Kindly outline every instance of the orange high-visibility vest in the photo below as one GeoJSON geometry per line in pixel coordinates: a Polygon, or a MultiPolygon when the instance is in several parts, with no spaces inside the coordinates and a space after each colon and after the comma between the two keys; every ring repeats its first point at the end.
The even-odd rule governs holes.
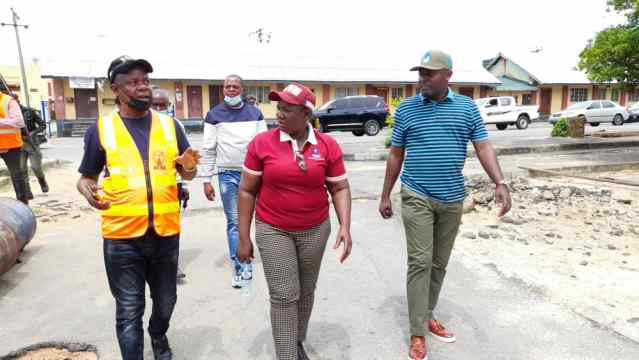
{"type": "Polygon", "coordinates": [[[125,239],[134,238],[144,235],[149,227],[153,227],[158,235],[163,236],[176,235],[180,230],[179,205],[178,200],[175,159],[179,154],[176,137],[174,119],[151,110],[151,127],[149,139],[148,160],[145,165],[133,139],[117,112],[98,119],[99,138],[102,146],[106,153],[106,165],[109,175],[102,180],[105,201],[110,201],[110,208],[102,211],[102,234],[105,239],[125,239]]]}
{"type": "MultiPolygon", "coordinates": [[[[20,129],[0,124],[0,149],[11,149],[23,147],[22,146],[23,143],[20,129]]],[[[0,94],[0,119],[4,119],[8,118],[9,114],[9,105],[10,101],[14,100],[11,96],[1,93],[0,94]]]]}

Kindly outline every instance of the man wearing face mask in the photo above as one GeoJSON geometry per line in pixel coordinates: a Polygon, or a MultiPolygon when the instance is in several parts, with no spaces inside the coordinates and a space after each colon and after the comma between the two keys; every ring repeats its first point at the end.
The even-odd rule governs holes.
{"type": "Polygon", "coordinates": [[[227,234],[230,259],[233,266],[231,287],[240,288],[243,282],[252,280],[252,267],[250,263],[241,263],[236,254],[239,238],[239,231],[237,201],[238,192],[242,168],[248,144],[259,132],[266,131],[267,127],[262,114],[258,107],[245,104],[242,99],[243,87],[241,76],[235,75],[228,75],[223,84],[224,102],[216,106],[208,112],[204,124],[203,156],[200,176],[204,177],[204,193],[208,200],[215,201],[215,195],[214,188],[211,181],[216,165],[217,169],[221,197],[227,222],[227,234]]]}
{"type": "Polygon", "coordinates": [[[101,116],[87,131],[85,137],[84,154],[79,170],[81,176],[76,187],[91,206],[101,211],[104,260],[109,286],[116,303],[116,332],[123,360],[143,360],[143,347],[144,341],[142,320],[145,307],[145,286],[149,285],[153,305],[148,328],[155,360],[171,360],[172,352],[166,335],[176,300],[176,277],[179,249],[180,215],[176,179],[177,172],[186,180],[193,179],[200,156],[197,151],[192,150],[184,133],[174,119],[151,110],[151,92],[148,75],[153,69],[148,61],[122,56],[110,63],[107,76],[117,100],[118,109],[110,114],[101,116]],[[103,180],[97,182],[104,171],[103,180]]]}

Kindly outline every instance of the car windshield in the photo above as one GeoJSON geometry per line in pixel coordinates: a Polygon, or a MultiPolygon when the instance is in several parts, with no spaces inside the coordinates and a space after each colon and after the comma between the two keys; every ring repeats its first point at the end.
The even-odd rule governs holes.
{"type": "Polygon", "coordinates": [[[481,108],[488,100],[489,99],[479,99],[475,100],[477,107],[481,108]]]}
{"type": "Polygon", "coordinates": [[[326,103],[319,108],[319,110],[324,110],[334,103],[335,101],[336,100],[331,100],[333,101],[330,101],[326,103]]]}
{"type": "Polygon", "coordinates": [[[582,102],[571,105],[565,110],[568,110],[583,109],[594,103],[588,102],[582,102]]]}

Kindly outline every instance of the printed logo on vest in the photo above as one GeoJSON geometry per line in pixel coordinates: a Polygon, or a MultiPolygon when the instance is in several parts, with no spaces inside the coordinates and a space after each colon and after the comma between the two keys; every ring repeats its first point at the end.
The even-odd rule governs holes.
{"type": "Polygon", "coordinates": [[[167,167],[165,161],[165,155],[163,151],[156,151],[152,154],[153,160],[152,158],[153,169],[156,170],[167,170],[167,167]]]}

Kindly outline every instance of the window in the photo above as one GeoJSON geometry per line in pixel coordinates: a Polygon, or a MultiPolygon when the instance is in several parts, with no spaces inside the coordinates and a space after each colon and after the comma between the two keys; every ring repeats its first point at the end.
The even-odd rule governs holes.
{"type": "Polygon", "coordinates": [[[268,95],[270,91],[270,87],[266,86],[259,86],[255,87],[246,87],[245,90],[245,95],[248,96],[253,96],[256,98],[256,102],[259,103],[266,103],[266,104],[270,103],[270,100],[268,99],[268,95]]]}
{"type": "Polygon", "coordinates": [[[597,88],[596,98],[599,99],[606,99],[607,93],[607,88],[597,88]]]}
{"type": "Polygon", "coordinates": [[[532,95],[530,94],[523,94],[522,97],[522,105],[531,105],[532,103],[532,95]]]}
{"type": "Polygon", "coordinates": [[[340,88],[336,88],[336,98],[340,98],[348,96],[352,96],[359,95],[358,88],[348,88],[342,87],[340,88]]]}
{"type": "Polygon", "coordinates": [[[502,106],[508,106],[512,105],[512,102],[510,98],[500,98],[500,102],[502,106]]]}
{"type": "Polygon", "coordinates": [[[617,102],[619,102],[620,97],[620,93],[618,89],[613,89],[611,95],[611,100],[617,102]]]}
{"type": "Polygon", "coordinates": [[[614,108],[615,106],[612,102],[606,101],[603,102],[603,107],[606,108],[614,108]]]}
{"type": "Polygon", "coordinates": [[[587,99],[588,93],[587,89],[583,88],[572,88],[574,89],[570,89],[570,101],[573,102],[579,102],[586,101],[587,99]]]}
{"type": "Polygon", "coordinates": [[[354,99],[350,99],[350,103],[349,107],[352,108],[358,108],[365,107],[365,99],[363,98],[352,98],[354,99]]]}
{"type": "Polygon", "coordinates": [[[628,101],[631,102],[635,102],[639,101],[639,89],[634,89],[628,93],[628,101]]]}
{"type": "Polygon", "coordinates": [[[404,97],[404,89],[402,88],[392,88],[391,91],[391,98],[394,99],[400,99],[404,97]]]}

